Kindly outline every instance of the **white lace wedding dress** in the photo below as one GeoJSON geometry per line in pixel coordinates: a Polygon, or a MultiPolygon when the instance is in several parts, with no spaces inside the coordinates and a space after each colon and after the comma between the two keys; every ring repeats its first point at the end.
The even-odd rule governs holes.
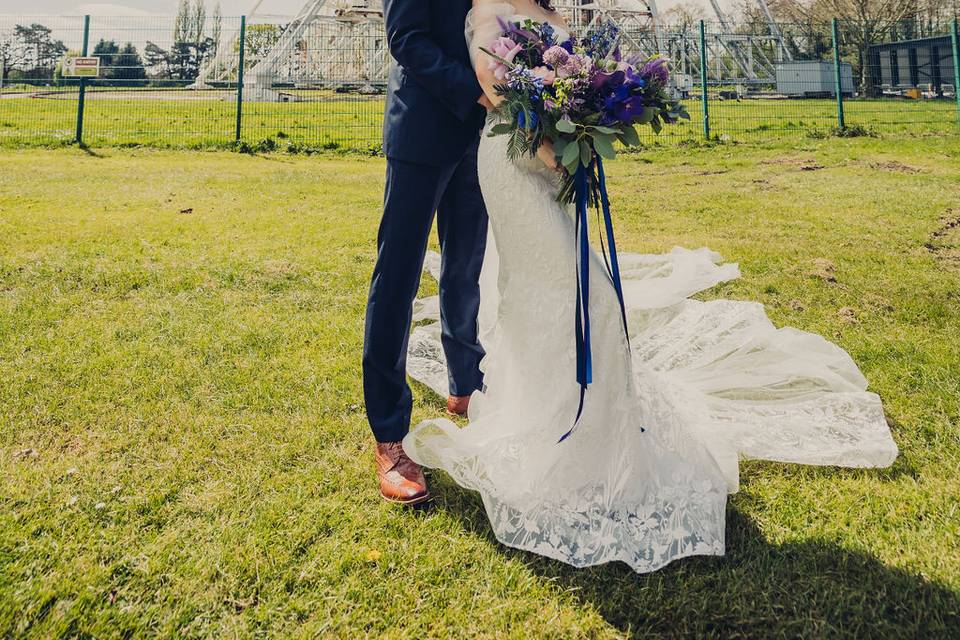
{"type": "MultiPolygon", "coordinates": [[[[847,353],[818,336],[772,325],[759,303],[691,300],[688,296],[739,276],[738,268],[708,250],[675,249],[666,255],[620,255],[631,344],[625,339],[618,301],[601,258],[591,255],[590,305],[594,375],[578,425],[569,439],[557,442],[574,424],[580,394],[575,378],[575,232],[571,211],[555,203],[556,179],[536,160],[506,161],[505,136],[483,137],[480,148],[480,177],[492,228],[481,283],[481,336],[487,355],[483,362],[486,388],[471,399],[469,425],[461,429],[448,420],[430,420],[414,427],[403,443],[409,455],[424,466],[443,469],[460,485],[479,492],[499,541],[580,567],[619,560],[644,573],[687,555],[723,555],[726,497],[737,488],[740,457],[810,464],[866,467],[890,465],[897,453],[879,400],[847,353]]],[[[447,388],[436,298],[417,301],[407,363],[410,374],[445,396],[447,388]]],[[[473,14],[473,38],[483,43],[493,38],[473,14]]],[[[514,15],[510,4],[486,5],[493,14],[514,15]]],[[[439,256],[431,255],[427,267],[436,275],[439,256]]]]}

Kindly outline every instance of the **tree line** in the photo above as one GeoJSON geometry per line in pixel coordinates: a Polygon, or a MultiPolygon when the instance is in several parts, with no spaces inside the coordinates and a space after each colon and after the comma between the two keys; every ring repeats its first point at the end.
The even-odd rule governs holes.
{"type": "MultiPolygon", "coordinates": [[[[142,55],[133,42],[121,44],[111,39],[100,39],[89,54],[100,57],[101,84],[140,85],[153,81],[194,81],[207,60],[215,56],[221,39],[222,13],[218,2],[209,18],[203,0],[180,0],[178,11],[173,23],[172,44],[167,48],[147,40],[142,55]]],[[[72,50],[61,40],[54,37],[54,31],[48,26],[38,23],[15,25],[12,30],[0,31],[0,66],[4,83],[20,82],[33,84],[52,81],[62,84],[70,81],[61,77],[60,64],[65,55],[80,55],[80,51],[72,50]]]]}
{"type": "MultiPolygon", "coordinates": [[[[950,34],[951,22],[960,17],[960,0],[767,0],[768,8],[783,36],[783,43],[795,59],[808,60],[829,59],[832,55],[832,36],[829,26],[834,17],[839,21],[842,53],[845,60],[851,62],[862,93],[869,96],[875,93],[875,63],[870,60],[871,47],[876,44],[950,34]]],[[[730,17],[736,32],[746,34],[769,34],[769,22],[760,4],[755,0],[734,0],[730,17]]],[[[709,21],[714,17],[699,0],[685,0],[664,15],[668,23],[694,30],[701,19],[709,21]]]]}

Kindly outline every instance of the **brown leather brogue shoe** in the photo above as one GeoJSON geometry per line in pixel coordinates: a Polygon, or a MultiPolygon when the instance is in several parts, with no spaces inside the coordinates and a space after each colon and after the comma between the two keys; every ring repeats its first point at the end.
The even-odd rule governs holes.
{"type": "Polygon", "coordinates": [[[448,396],[446,411],[451,414],[462,417],[466,417],[471,396],[448,396]]]}
{"type": "Polygon", "coordinates": [[[385,500],[406,505],[415,505],[427,501],[430,497],[425,478],[421,467],[407,456],[402,447],[401,442],[376,443],[376,455],[377,473],[381,495],[385,500]]]}

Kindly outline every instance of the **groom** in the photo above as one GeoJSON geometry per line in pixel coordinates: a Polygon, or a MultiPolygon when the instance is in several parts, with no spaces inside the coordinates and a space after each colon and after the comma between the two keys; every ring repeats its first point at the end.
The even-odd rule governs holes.
{"type": "Polygon", "coordinates": [[[363,354],[364,394],[368,419],[376,439],[376,461],[381,496],[390,501],[413,505],[429,499],[429,494],[421,468],[405,454],[400,442],[409,430],[413,398],[406,380],[406,354],[411,324],[412,303],[417,292],[433,217],[437,215],[442,261],[439,289],[443,349],[447,360],[450,395],[446,406],[450,412],[465,415],[470,395],[483,384],[478,364],[484,353],[478,341],[479,278],[485,247],[487,216],[478,181],[477,148],[488,104],[471,66],[464,34],[465,20],[471,0],[383,0],[389,48],[396,62],[390,73],[382,144],[387,161],[384,209],[378,236],[378,254],[368,299],[363,354]]]}

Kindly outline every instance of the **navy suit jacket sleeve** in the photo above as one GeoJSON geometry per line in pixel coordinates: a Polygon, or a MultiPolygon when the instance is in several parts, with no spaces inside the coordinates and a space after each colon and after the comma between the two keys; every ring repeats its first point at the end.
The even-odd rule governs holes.
{"type": "Polygon", "coordinates": [[[442,50],[431,36],[430,3],[425,0],[383,0],[387,37],[391,53],[407,74],[411,76],[436,99],[455,114],[462,122],[468,119],[482,94],[482,90],[471,66],[452,57],[442,50]]]}

